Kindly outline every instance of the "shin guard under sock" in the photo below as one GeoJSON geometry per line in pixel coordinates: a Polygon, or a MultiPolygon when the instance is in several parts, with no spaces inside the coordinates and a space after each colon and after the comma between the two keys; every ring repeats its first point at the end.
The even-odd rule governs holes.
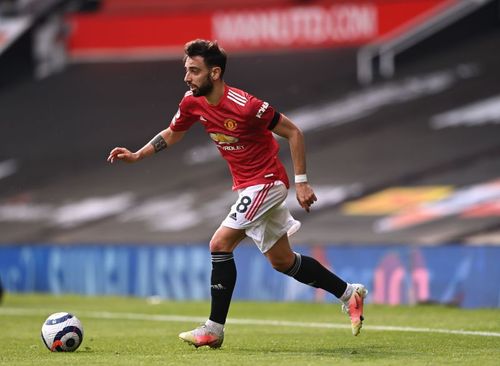
{"type": "Polygon", "coordinates": [[[232,296],[236,281],[237,274],[233,254],[229,252],[211,252],[212,262],[211,285],[211,311],[209,319],[214,322],[221,324],[225,324],[232,296]]]}

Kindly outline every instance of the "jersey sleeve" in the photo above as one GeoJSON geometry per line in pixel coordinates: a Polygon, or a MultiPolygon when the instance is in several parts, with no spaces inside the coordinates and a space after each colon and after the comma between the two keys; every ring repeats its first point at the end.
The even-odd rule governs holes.
{"type": "Polygon", "coordinates": [[[178,110],[172,119],[170,125],[170,129],[177,132],[184,131],[188,130],[195,122],[197,122],[198,118],[190,112],[191,109],[189,105],[189,101],[184,97],[179,104],[178,110]]]}
{"type": "Polygon", "coordinates": [[[269,103],[252,96],[249,101],[249,116],[253,119],[256,124],[263,126],[271,131],[279,121],[281,114],[273,107],[269,103]]]}

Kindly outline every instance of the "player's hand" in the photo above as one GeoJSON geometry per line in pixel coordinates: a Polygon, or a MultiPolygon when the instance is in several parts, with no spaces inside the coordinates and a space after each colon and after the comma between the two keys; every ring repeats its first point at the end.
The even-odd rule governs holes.
{"type": "Polygon", "coordinates": [[[111,151],[107,159],[108,162],[112,163],[116,160],[120,160],[124,162],[131,163],[135,162],[140,159],[137,153],[133,153],[127,149],[123,147],[117,147],[112,150],[111,151]]]}
{"type": "Polygon", "coordinates": [[[317,199],[313,190],[307,182],[303,183],[296,183],[295,187],[296,189],[296,196],[299,203],[301,207],[305,209],[308,212],[310,212],[310,208],[311,206],[317,199]]]}

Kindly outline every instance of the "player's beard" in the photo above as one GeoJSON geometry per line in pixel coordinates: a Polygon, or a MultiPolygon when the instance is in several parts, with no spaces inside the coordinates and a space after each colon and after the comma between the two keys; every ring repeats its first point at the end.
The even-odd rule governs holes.
{"type": "Polygon", "coordinates": [[[213,89],[214,86],[212,81],[208,75],[206,79],[198,88],[192,89],[193,95],[193,96],[197,97],[209,95],[213,89]]]}

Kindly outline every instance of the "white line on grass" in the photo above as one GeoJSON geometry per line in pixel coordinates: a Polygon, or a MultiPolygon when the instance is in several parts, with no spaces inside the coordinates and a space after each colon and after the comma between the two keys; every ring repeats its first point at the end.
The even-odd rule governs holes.
{"type": "MultiPolygon", "coordinates": [[[[128,320],[152,321],[169,322],[203,322],[207,319],[204,317],[198,317],[174,315],[163,315],[132,313],[110,312],[74,311],[81,318],[107,319],[128,320]]],[[[314,328],[343,329],[351,329],[350,325],[346,324],[307,322],[286,321],[255,319],[227,319],[229,324],[267,326],[314,328]]],[[[500,332],[473,331],[429,328],[406,327],[396,326],[387,326],[367,325],[362,328],[365,330],[388,331],[407,332],[434,333],[480,336],[491,337],[500,337],[500,332]]],[[[0,316],[47,315],[51,310],[20,309],[4,307],[0,309],[0,316]]]]}

